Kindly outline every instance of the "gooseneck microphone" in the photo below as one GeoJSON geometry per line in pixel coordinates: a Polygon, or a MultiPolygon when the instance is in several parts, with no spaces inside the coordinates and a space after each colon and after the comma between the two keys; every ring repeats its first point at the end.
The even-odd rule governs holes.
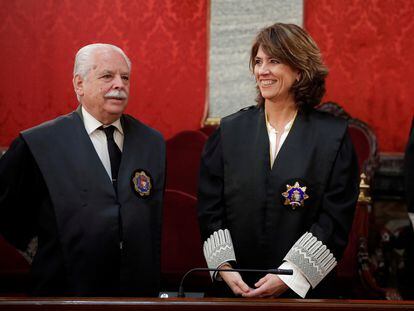
{"type": "Polygon", "coordinates": [[[208,272],[238,272],[259,273],[264,273],[282,275],[293,275],[293,270],[289,269],[232,269],[227,269],[201,268],[193,268],[185,273],[181,280],[177,296],[181,298],[185,297],[185,295],[183,285],[184,281],[188,275],[194,272],[200,271],[203,272],[203,271],[208,272]]]}

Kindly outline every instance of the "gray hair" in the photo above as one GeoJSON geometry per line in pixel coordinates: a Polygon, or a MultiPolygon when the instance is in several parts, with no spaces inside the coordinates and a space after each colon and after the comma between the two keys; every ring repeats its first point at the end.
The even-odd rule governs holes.
{"type": "Polygon", "coordinates": [[[94,52],[99,49],[110,49],[119,53],[123,57],[127,64],[129,71],[131,71],[131,62],[130,60],[121,48],[111,44],[97,43],[94,44],[90,44],[83,47],[77,52],[75,59],[74,69],[73,74],[73,78],[77,75],[82,76],[80,77],[85,78],[91,69],[93,65],[92,61],[92,57],[94,52]]]}

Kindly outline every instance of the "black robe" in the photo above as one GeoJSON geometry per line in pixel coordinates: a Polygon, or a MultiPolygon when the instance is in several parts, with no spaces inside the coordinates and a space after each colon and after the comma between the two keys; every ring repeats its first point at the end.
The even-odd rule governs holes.
{"type": "MultiPolygon", "coordinates": [[[[251,106],[223,119],[219,128],[209,139],[203,151],[200,172],[198,213],[202,237],[204,241],[214,232],[220,229],[228,229],[231,235],[238,268],[263,269],[277,268],[294,243],[306,232],[310,232],[329,249],[338,261],[346,246],[358,195],[358,166],[354,149],[347,131],[346,121],[315,111],[306,114],[299,111],[291,129],[274,162],[273,169],[270,165],[269,142],[263,108],[251,106]],[[294,185],[295,182],[307,187],[306,193],[310,197],[304,201],[304,205],[294,209],[289,205],[284,205],[285,199],[281,194],[287,190],[287,185],[294,185]]],[[[242,274],[243,279],[251,286],[263,275],[242,274]]]]}
{"type": "Polygon", "coordinates": [[[116,194],[110,179],[89,138],[80,115],[74,112],[21,133],[0,161],[0,233],[15,246],[24,250],[32,237],[38,236],[38,249],[32,265],[32,295],[116,296],[120,295],[149,296],[157,295],[159,289],[161,222],[165,167],[165,144],[162,135],[126,114],[120,119],[124,132],[124,144],[118,179],[118,195],[116,194]],[[137,170],[146,172],[151,178],[152,188],[149,196],[140,197],[131,182],[133,173],[137,170]],[[121,239],[124,245],[121,250],[120,243],[121,239]]]}

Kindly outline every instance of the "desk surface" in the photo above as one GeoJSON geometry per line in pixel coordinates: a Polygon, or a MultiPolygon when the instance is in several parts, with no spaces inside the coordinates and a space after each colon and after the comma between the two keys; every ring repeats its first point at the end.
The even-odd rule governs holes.
{"type": "Polygon", "coordinates": [[[372,300],[351,300],[285,299],[253,299],[239,298],[235,299],[213,298],[169,298],[165,299],[157,298],[49,298],[40,298],[0,297],[0,310],[83,310],[106,310],[104,311],[115,310],[119,311],[128,310],[211,310],[276,310],[280,311],[287,310],[312,310],[316,311],[331,310],[339,311],[342,310],[352,310],[354,311],[371,309],[376,311],[389,310],[414,310],[414,301],[394,301],[372,300]]]}

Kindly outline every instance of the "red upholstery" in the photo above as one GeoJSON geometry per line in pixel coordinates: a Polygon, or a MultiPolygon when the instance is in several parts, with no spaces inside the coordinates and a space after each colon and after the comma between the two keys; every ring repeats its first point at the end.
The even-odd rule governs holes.
{"type": "MultiPolygon", "coordinates": [[[[182,131],[167,141],[167,164],[166,187],[164,199],[163,232],[161,261],[162,265],[162,285],[164,290],[177,290],[181,279],[186,272],[193,268],[206,266],[202,250],[202,244],[199,231],[196,208],[197,201],[196,197],[198,185],[200,161],[203,148],[208,136],[200,131],[182,131]]],[[[203,290],[211,281],[208,274],[202,273],[196,273],[189,277],[185,285],[186,290],[203,290]]]]}
{"type": "Polygon", "coordinates": [[[339,262],[337,269],[337,273],[340,278],[354,281],[358,280],[358,263],[359,239],[362,237],[368,237],[369,217],[369,212],[365,206],[358,204],[355,213],[352,228],[349,235],[349,239],[347,247],[344,252],[343,257],[339,262]]]}
{"type": "Polygon", "coordinates": [[[180,190],[192,195],[196,196],[197,194],[200,160],[202,151],[208,136],[199,131],[184,131],[179,133],[167,141],[166,145],[167,151],[167,167],[166,188],[180,190]]]}
{"type": "Polygon", "coordinates": [[[203,126],[200,130],[200,131],[208,136],[212,136],[210,135],[217,129],[218,125],[207,125],[203,126]]]}
{"type": "MultiPolygon", "coordinates": [[[[196,209],[197,199],[193,196],[178,190],[166,189],[164,199],[163,225],[161,263],[162,269],[162,281],[164,289],[178,289],[180,279],[188,270],[198,267],[206,267],[206,265],[202,251],[202,244],[198,226],[197,213],[196,209]]],[[[190,285],[197,286],[203,286],[210,283],[209,274],[196,274],[191,276],[188,280],[186,288],[188,290],[190,285]]]]}

